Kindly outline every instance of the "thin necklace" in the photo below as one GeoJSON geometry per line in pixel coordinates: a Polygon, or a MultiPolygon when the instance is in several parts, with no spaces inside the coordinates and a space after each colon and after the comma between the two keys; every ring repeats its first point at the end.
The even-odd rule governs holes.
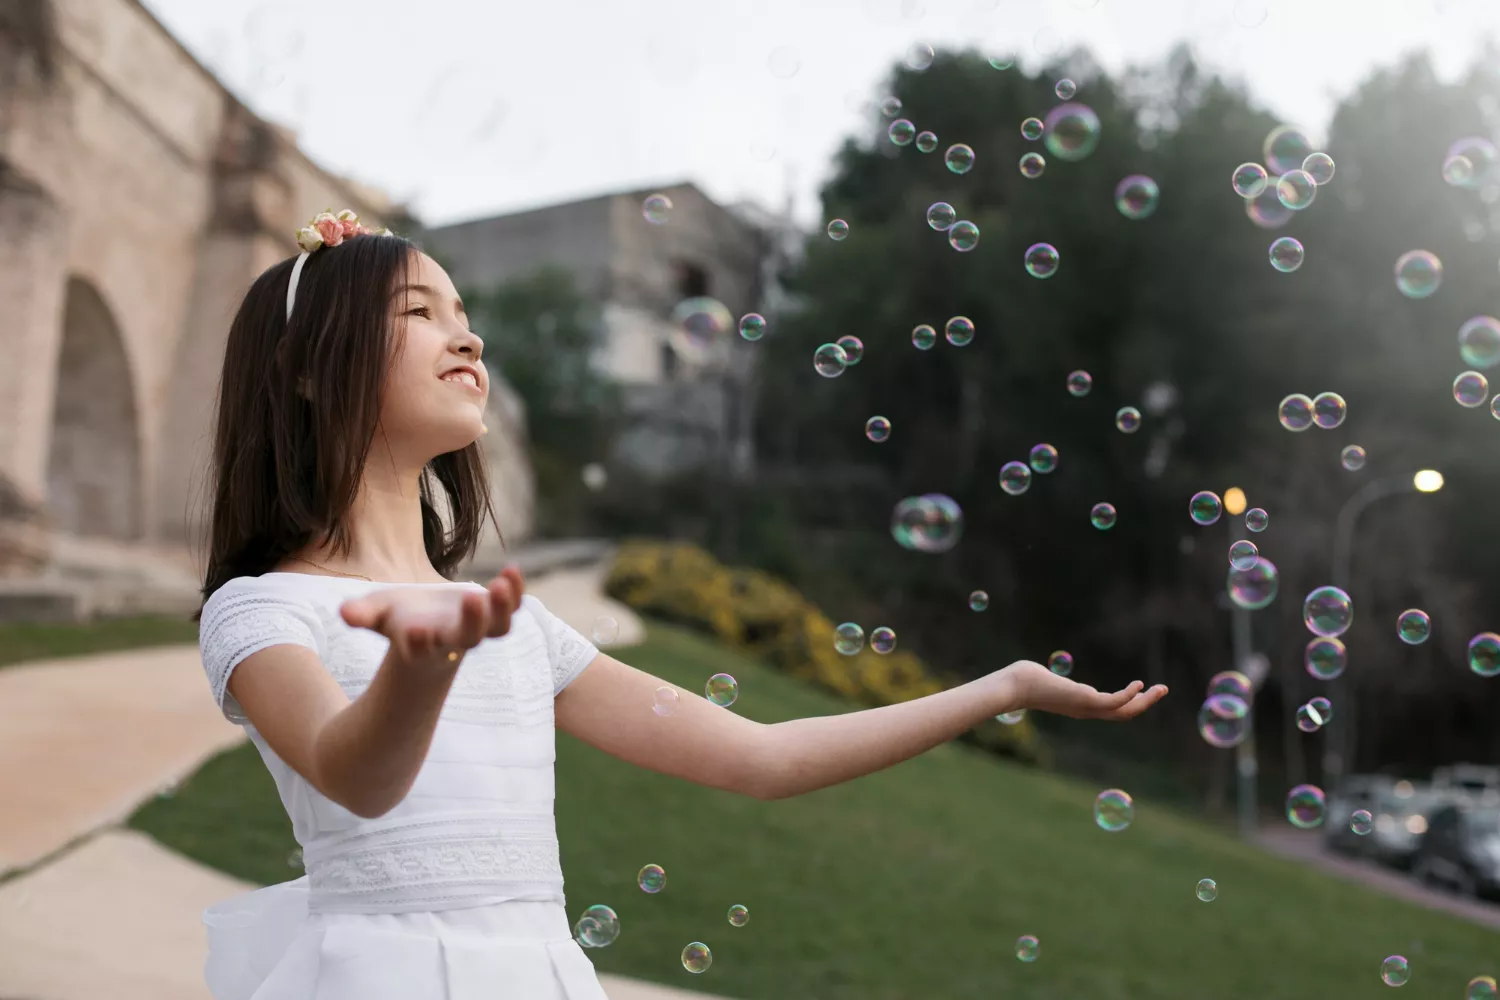
{"type": "Polygon", "coordinates": [[[292,561],[298,562],[315,567],[328,573],[339,576],[358,579],[370,582],[374,582],[370,577],[355,573],[342,572],[304,558],[298,557],[291,557],[292,561]]]}

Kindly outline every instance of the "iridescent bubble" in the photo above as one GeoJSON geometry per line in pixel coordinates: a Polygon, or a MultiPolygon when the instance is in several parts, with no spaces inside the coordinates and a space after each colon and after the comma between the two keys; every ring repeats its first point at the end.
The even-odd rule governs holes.
{"type": "Polygon", "coordinates": [[[684,969],[693,974],[701,974],[707,971],[712,963],[712,955],[708,946],[701,942],[694,941],[685,946],[681,955],[681,961],[684,969]]]}
{"type": "Polygon", "coordinates": [[[844,219],[834,219],[828,223],[827,229],[827,233],[830,238],[835,241],[841,241],[845,239],[849,232],[849,225],[844,219]]]}
{"type": "Polygon", "coordinates": [[[1298,729],[1304,732],[1314,732],[1321,728],[1326,721],[1313,705],[1307,703],[1299,706],[1294,717],[1298,729]]]}
{"type": "Polygon", "coordinates": [[[1117,411],[1115,422],[1117,429],[1124,433],[1134,433],[1140,429],[1142,417],[1139,410],[1131,406],[1124,406],[1117,411]]]}
{"type": "Polygon", "coordinates": [[[1198,716],[1198,730],[1206,743],[1217,748],[1227,748],[1239,745],[1248,737],[1250,730],[1249,708],[1245,697],[1237,694],[1219,693],[1209,695],[1201,707],[1198,716]]]}
{"type": "Polygon", "coordinates": [[[948,231],[957,220],[956,210],[949,204],[945,202],[937,202],[929,206],[926,215],[928,226],[935,231],[948,231]]]}
{"type": "Polygon", "coordinates": [[[593,637],[595,644],[606,645],[616,642],[618,638],[619,628],[618,622],[613,617],[605,616],[600,616],[593,622],[593,637]]]}
{"type": "Polygon", "coordinates": [[[1314,422],[1322,429],[1334,429],[1343,423],[1347,414],[1347,405],[1342,396],[1333,392],[1322,392],[1313,399],[1314,422]]]}
{"type": "Polygon", "coordinates": [[[1278,406],[1278,419],[1283,427],[1294,432],[1303,432],[1313,425],[1313,400],[1303,394],[1298,393],[1286,396],[1278,406]]]}
{"type": "Polygon", "coordinates": [[[1465,1000],[1495,1000],[1499,991],[1495,977],[1485,975],[1474,977],[1467,985],[1465,1000]]]}
{"type": "Polygon", "coordinates": [[[1054,88],[1054,93],[1059,100],[1067,101],[1072,99],[1075,95],[1077,91],[1077,86],[1075,82],[1068,78],[1063,78],[1058,81],[1054,88]]]}
{"type": "Polygon", "coordinates": [[[1152,178],[1142,175],[1130,175],[1121,180],[1117,186],[1114,194],[1116,207],[1123,216],[1132,220],[1140,220],[1148,217],[1155,211],[1159,198],[1159,188],[1152,178]]]}
{"type": "Polygon", "coordinates": [[[1023,176],[1029,179],[1035,179],[1041,176],[1045,169],[1046,163],[1045,158],[1039,153],[1032,151],[1023,154],[1019,161],[1018,167],[1023,176]]]}
{"type": "Polygon", "coordinates": [[[1456,401],[1465,408],[1475,408],[1483,405],[1488,394],[1488,380],[1482,373],[1475,371],[1466,371],[1455,378],[1453,385],[1453,394],[1456,401]]]}
{"type": "Polygon", "coordinates": [[[1190,499],[1190,517],[1197,525],[1211,525],[1219,520],[1222,510],[1222,500],[1218,495],[1210,491],[1201,491],[1194,494],[1190,499]]]}
{"type": "Polygon", "coordinates": [[[1470,163],[1469,177],[1465,180],[1458,185],[1469,188],[1482,188],[1491,181],[1500,153],[1489,139],[1478,136],[1469,136],[1456,141],[1448,148],[1447,158],[1461,157],[1470,163]]]}
{"type": "Polygon", "coordinates": [[[1500,673],[1500,635],[1493,632],[1483,632],[1474,636],[1467,645],[1468,661],[1471,671],[1482,677],[1493,677],[1500,673]]]}
{"type": "Polygon", "coordinates": [[[1029,464],[1033,471],[1042,474],[1049,474],[1056,469],[1059,457],[1058,450],[1052,445],[1045,443],[1039,443],[1032,448],[1029,454],[1029,464]]]}
{"type": "Polygon", "coordinates": [[[870,632],[870,647],[875,653],[883,655],[888,654],[896,648],[897,642],[896,632],[888,626],[880,626],[870,632]]]}
{"type": "Polygon", "coordinates": [[[1321,152],[1315,152],[1308,156],[1302,163],[1301,169],[1309,175],[1318,186],[1327,185],[1332,179],[1335,172],[1335,163],[1328,154],[1321,152]]]}
{"type": "Polygon", "coordinates": [[[1318,636],[1335,637],[1342,635],[1352,624],[1353,609],[1350,597],[1343,589],[1333,586],[1322,586],[1311,591],[1304,600],[1303,611],[1303,621],[1309,631],[1318,636]]]}
{"type": "Polygon", "coordinates": [[[706,698],[714,704],[723,707],[728,707],[736,701],[738,694],[738,685],[736,679],[727,673],[717,673],[710,678],[706,684],[705,693],[706,698]]]}
{"type": "Polygon", "coordinates": [[[1247,610],[1258,610],[1269,606],[1274,600],[1279,590],[1279,574],[1277,566],[1262,555],[1253,566],[1246,570],[1230,570],[1227,578],[1226,589],[1233,604],[1247,610]]]}
{"type": "Polygon", "coordinates": [[[975,327],[972,321],[964,316],[956,316],[949,319],[945,325],[945,335],[948,342],[954,346],[965,346],[974,340],[975,327]]]}
{"type": "Polygon", "coordinates": [[[661,866],[654,864],[648,864],[640,869],[638,873],[638,884],[641,890],[649,894],[657,894],[665,887],[666,881],[664,870],[661,866]]]}
{"type": "Polygon", "coordinates": [[[1359,809],[1352,813],[1350,821],[1351,832],[1358,836],[1365,836],[1372,832],[1374,825],[1373,815],[1367,810],[1359,809]]]}
{"type": "Polygon", "coordinates": [[[1269,526],[1269,514],[1262,508],[1251,508],[1245,514],[1245,523],[1248,530],[1255,533],[1263,532],[1269,526]]]}
{"type": "Polygon", "coordinates": [[[1289,821],[1295,826],[1301,829],[1312,829],[1323,822],[1326,806],[1324,791],[1316,786],[1308,784],[1294,786],[1289,792],[1286,801],[1286,813],[1289,821]]]}
{"type": "Polygon", "coordinates": [[[1024,463],[1017,461],[1011,461],[1003,464],[999,477],[1000,486],[1005,493],[1012,496],[1017,496],[1026,492],[1029,488],[1032,474],[1030,468],[1024,463]]]}
{"type": "Polygon", "coordinates": [[[674,688],[664,685],[657,688],[654,693],[653,700],[653,712],[659,716],[668,716],[674,714],[680,701],[680,696],[674,688]]]}
{"type": "Polygon", "coordinates": [[[732,904],[727,911],[727,917],[728,921],[732,926],[739,927],[745,926],[748,922],[749,917],[748,908],[741,904],[732,904]]]}
{"type": "Polygon", "coordinates": [[[1239,670],[1225,670],[1217,673],[1211,678],[1206,693],[1208,697],[1223,694],[1232,695],[1249,704],[1254,689],[1249,677],[1239,670]]]}
{"type": "Polygon", "coordinates": [[[910,550],[934,553],[951,550],[961,537],[963,528],[963,512],[952,498],[942,494],[927,494],[903,499],[894,507],[891,528],[893,537],[899,545],[910,550]]]}
{"type": "Polygon", "coordinates": [[[919,350],[929,350],[935,345],[937,337],[935,329],[931,326],[926,324],[919,324],[912,330],[912,343],[919,350]]]}
{"type": "Polygon", "coordinates": [[[876,415],[869,418],[865,425],[865,435],[870,441],[878,443],[886,441],[890,435],[891,427],[891,421],[883,416],[876,415]]]}
{"type": "Polygon", "coordinates": [[[948,231],[948,240],[951,247],[960,252],[967,252],[973,250],[979,241],[980,231],[976,224],[967,220],[959,220],[948,231]]]}
{"type": "Polygon", "coordinates": [[[1059,676],[1066,677],[1070,676],[1074,665],[1074,658],[1070,653],[1064,650],[1056,650],[1049,655],[1048,664],[1050,671],[1059,676]]]}
{"type": "Polygon", "coordinates": [[[903,104],[899,98],[892,96],[882,100],[879,106],[882,115],[889,118],[893,118],[901,111],[903,104]]]}
{"type": "Polygon", "coordinates": [[[1268,257],[1273,268],[1282,273],[1290,273],[1299,269],[1303,262],[1305,254],[1303,245],[1293,237],[1282,237],[1275,240],[1270,246],[1268,257]]]}
{"type": "Polygon", "coordinates": [[[1240,539],[1231,544],[1228,555],[1230,566],[1237,570],[1247,570],[1253,567],[1259,558],[1258,550],[1254,543],[1248,540],[1240,539]]]}
{"type": "Polygon", "coordinates": [[[1495,419],[1500,420],[1500,394],[1498,394],[1490,400],[1490,412],[1495,419]]]}
{"type": "Polygon", "coordinates": [[[855,622],[845,622],[837,626],[834,631],[834,643],[836,651],[842,655],[851,656],[858,654],[863,647],[865,638],[863,628],[855,622]]]}
{"type": "Polygon", "coordinates": [[[968,605],[972,611],[981,612],[987,609],[989,605],[989,597],[988,593],[982,590],[974,590],[969,596],[968,605]]]}
{"type": "Polygon", "coordinates": [[[847,358],[842,347],[835,343],[822,344],[815,352],[814,359],[815,372],[826,378],[833,378],[842,375],[847,367],[847,358]]]}
{"type": "Polygon", "coordinates": [[[851,335],[846,335],[841,337],[834,343],[844,351],[846,365],[850,367],[857,365],[862,358],[864,347],[863,343],[858,337],[851,335]]]}
{"type": "Polygon", "coordinates": [[[673,205],[671,199],[664,194],[657,193],[649,195],[643,200],[642,213],[647,222],[656,225],[661,225],[668,221],[673,205]]]}
{"type": "Polygon", "coordinates": [[[1007,70],[1013,67],[1015,63],[1015,59],[1013,55],[1006,54],[988,57],[988,61],[992,68],[1001,71],[1007,70]]]}
{"type": "Polygon", "coordinates": [[[1288,224],[1295,213],[1282,204],[1278,197],[1276,183],[1270,182],[1260,194],[1245,200],[1246,216],[1259,228],[1270,230],[1280,228],[1288,224]]]}
{"type": "Polygon", "coordinates": [[[674,308],[669,319],[671,343],[686,357],[705,358],[720,345],[734,321],[731,313],[723,303],[711,297],[697,296],[682,300],[674,308]]]}
{"type": "Polygon", "coordinates": [[[1272,175],[1280,176],[1292,171],[1301,169],[1301,165],[1314,150],[1305,135],[1295,127],[1288,125],[1279,125],[1268,134],[1263,145],[1263,161],[1272,175]]]}
{"type": "Polygon", "coordinates": [[[1081,398],[1088,395],[1092,387],[1092,377],[1087,371],[1076,370],[1067,375],[1067,388],[1070,395],[1081,398]]]}
{"type": "Polygon", "coordinates": [[[1277,197],[1282,204],[1293,211],[1300,211],[1310,206],[1315,199],[1317,184],[1310,174],[1299,168],[1283,174],[1277,181],[1277,197]]]}
{"type": "Polygon", "coordinates": [[[920,72],[930,68],[934,59],[934,51],[932,46],[926,42],[918,41],[910,45],[904,57],[904,64],[911,70],[920,72]]]}
{"type": "Polygon", "coordinates": [[[1209,902],[1213,901],[1217,898],[1218,890],[1216,882],[1212,879],[1204,878],[1197,883],[1196,892],[1196,896],[1200,901],[1209,902]]]}
{"type": "Polygon", "coordinates": [[[1471,317],[1462,325],[1458,334],[1460,353],[1464,363],[1476,369],[1488,369],[1500,362],[1500,320],[1486,315],[1471,317]]]}
{"type": "Polygon", "coordinates": [[[891,143],[899,147],[904,147],[912,143],[917,131],[915,125],[907,119],[897,119],[891,123],[887,130],[887,135],[891,143]]]}
{"type": "Polygon", "coordinates": [[[1460,155],[1447,156],[1442,165],[1442,179],[1451,186],[1469,187],[1474,175],[1474,167],[1472,163],[1467,157],[1460,155]]]}
{"type": "Polygon", "coordinates": [[[766,324],[764,317],[757,313],[748,313],[740,318],[739,327],[740,336],[745,340],[751,342],[758,341],[764,335],[766,324]]]}
{"type": "Polygon", "coordinates": [[[1341,464],[1344,469],[1350,471],[1358,471],[1366,465],[1367,455],[1365,449],[1358,445],[1350,445],[1341,450],[1341,464]]]}
{"type": "Polygon", "coordinates": [[[945,154],[945,164],[952,173],[959,175],[965,174],[973,167],[975,158],[973,149],[965,144],[959,143],[949,147],[945,154]]]}
{"type": "Polygon", "coordinates": [[[1097,529],[1102,531],[1111,529],[1117,521],[1117,512],[1115,507],[1107,502],[1101,502],[1096,504],[1091,508],[1090,517],[1091,524],[1097,529]]]}
{"type": "Polygon", "coordinates": [[[612,908],[596,903],[586,909],[575,927],[575,935],[584,947],[606,947],[619,937],[620,926],[617,914],[612,908]]]}
{"type": "Polygon", "coordinates": [[[1027,249],[1024,259],[1027,272],[1034,277],[1041,279],[1049,278],[1056,273],[1060,263],[1060,257],[1055,247],[1046,243],[1036,243],[1027,249]]]}
{"type": "Polygon", "coordinates": [[[1404,296],[1414,299],[1427,298],[1437,291],[1442,282],[1443,265],[1436,255],[1426,250],[1413,250],[1403,254],[1397,260],[1394,271],[1397,288],[1404,296]]]}
{"type": "Polygon", "coordinates": [[[1119,832],[1127,828],[1133,820],[1133,803],[1129,794],[1119,789],[1109,789],[1102,792],[1097,796],[1094,807],[1095,823],[1102,829],[1108,832],[1119,832]]]}
{"type": "Polygon", "coordinates": [[[1021,722],[1026,716],[1026,709],[1020,709],[1010,712],[1001,714],[996,716],[996,720],[1005,725],[1015,725],[1021,722]]]}
{"type": "Polygon", "coordinates": [[[1044,125],[1041,119],[1034,117],[1028,117],[1022,122],[1021,131],[1023,138],[1029,141],[1034,141],[1041,138],[1044,132],[1044,125]]]}
{"type": "Polygon", "coordinates": [[[1260,195],[1267,189],[1269,181],[1267,171],[1260,163],[1246,162],[1237,167],[1232,174],[1232,186],[1236,194],[1245,199],[1253,199],[1260,195]]]}
{"type": "Polygon", "coordinates": [[[1381,979],[1388,986],[1398,987],[1408,983],[1410,976],[1409,963],[1405,957],[1398,955],[1392,955],[1383,960],[1381,967],[1381,979]]]}
{"type": "Polygon", "coordinates": [[[915,145],[919,152],[926,154],[931,153],[936,150],[939,140],[935,133],[928,131],[922,131],[916,136],[915,145]]]}
{"type": "MultiPolygon", "coordinates": [[[[287,856],[287,867],[294,869],[305,869],[305,862],[302,848],[298,847],[293,849],[287,856]]],[[[167,797],[171,797],[169,792],[167,797]]]]}
{"type": "Polygon", "coordinates": [[[1332,637],[1316,637],[1308,642],[1304,655],[1304,662],[1307,672],[1313,677],[1320,680],[1332,680],[1341,675],[1347,666],[1347,649],[1340,639],[1332,637]]]}
{"type": "Polygon", "coordinates": [[[1331,703],[1329,699],[1323,696],[1315,696],[1307,703],[1311,709],[1318,713],[1324,724],[1332,720],[1333,716],[1333,711],[1331,703]]]}
{"type": "Polygon", "coordinates": [[[1100,122],[1093,110],[1086,105],[1079,103],[1067,103],[1056,106],[1049,111],[1044,121],[1046,146],[1053,156],[1061,160],[1071,162],[1082,160],[1092,153],[1097,146],[1100,138],[1100,122]]]}
{"type": "Polygon", "coordinates": [[[1030,963],[1035,961],[1039,955],[1039,941],[1037,937],[1032,935],[1023,935],[1017,939],[1015,950],[1016,957],[1022,962],[1030,963]]]}
{"type": "Polygon", "coordinates": [[[1431,633],[1431,624],[1430,617],[1425,611],[1418,609],[1407,609],[1398,616],[1397,628],[1399,638],[1408,645],[1419,645],[1427,641],[1431,633]]]}

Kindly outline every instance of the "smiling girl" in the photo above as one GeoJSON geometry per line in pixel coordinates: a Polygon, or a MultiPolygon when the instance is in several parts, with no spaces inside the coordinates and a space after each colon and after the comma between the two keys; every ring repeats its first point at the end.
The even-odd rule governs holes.
{"type": "Polygon", "coordinates": [[[1024,660],[940,694],[874,710],[762,726],[684,690],[676,714],[663,719],[651,710],[660,680],[608,656],[526,594],[520,572],[509,568],[486,585],[452,581],[494,516],[479,445],[489,385],[482,349],[448,274],[407,239],[368,230],[348,211],[320,216],[298,235],[304,253],[268,268],[251,286],[230,329],[221,381],[214,453],[215,489],[199,642],[211,689],[226,716],[244,727],[274,778],[304,857],[306,876],[221,903],[204,913],[211,946],[205,974],[216,1000],[604,1000],[591,964],[569,931],[553,812],[555,727],[637,766],[768,801],[803,794],[892,766],[953,738],[993,715],[1025,708],[1087,718],[1131,719],[1164,696],[1165,687],[1101,693],[1024,660]]]}

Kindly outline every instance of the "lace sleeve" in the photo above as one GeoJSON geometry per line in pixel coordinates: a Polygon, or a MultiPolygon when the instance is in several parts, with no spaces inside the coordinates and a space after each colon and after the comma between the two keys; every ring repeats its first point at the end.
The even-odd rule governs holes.
{"type": "Polygon", "coordinates": [[[248,720],[227,687],[230,676],[237,665],[255,652],[279,644],[303,645],[320,653],[321,623],[312,608],[290,597],[260,586],[253,577],[227,583],[212,595],[204,607],[200,623],[200,653],[214,699],[230,722],[244,723],[248,720]]]}
{"type": "Polygon", "coordinates": [[[522,599],[535,616],[546,638],[548,654],[554,685],[554,695],[558,694],[582,672],[598,653],[597,647],[576,630],[564,622],[544,606],[542,602],[529,594],[522,599]]]}

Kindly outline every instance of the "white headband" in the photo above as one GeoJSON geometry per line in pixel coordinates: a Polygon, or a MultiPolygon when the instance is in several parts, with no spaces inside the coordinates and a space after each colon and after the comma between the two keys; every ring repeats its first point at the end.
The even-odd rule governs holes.
{"type": "Polygon", "coordinates": [[[304,250],[299,256],[294,265],[289,281],[286,300],[286,318],[289,323],[292,316],[295,299],[295,295],[300,275],[306,262],[311,254],[304,250]]]}
{"type": "Polygon", "coordinates": [[[288,324],[292,316],[297,286],[303,269],[311,253],[323,247],[336,247],[346,239],[361,235],[393,235],[387,227],[377,230],[361,225],[355,212],[346,209],[336,214],[330,210],[316,216],[307,227],[300,229],[297,234],[297,242],[303,251],[296,261],[289,279],[286,303],[286,317],[288,324]]]}

